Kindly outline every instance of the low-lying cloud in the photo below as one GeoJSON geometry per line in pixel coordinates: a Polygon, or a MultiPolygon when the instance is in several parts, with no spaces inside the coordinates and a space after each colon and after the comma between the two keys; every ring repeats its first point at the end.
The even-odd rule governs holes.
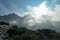
{"type": "MultiPolygon", "coordinates": [[[[24,14],[29,14],[30,16],[26,16],[30,18],[31,17],[31,19],[27,20],[27,18],[25,20],[27,20],[27,21],[25,21],[24,23],[27,22],[27,24],[28,26],[35,26],[35,27],[31,27],[32,29],[37,29],[37,28],[50,28],[50,29],[58,30],[58,28],[60,28],[58,24],[60,23],[57,23],[60,22],[60,5],[55,5],[56,7],[55,8],[54,11],[49,10],[49,8],[46,7],[46,3],[47,1],[44,1],[42,4],[39,5],[39,6],[36,6],[36,7],[34,6],[27,5],[27,11],[26,12],[24,12],[24,14]],[[32,18],[34,18],[32,19],[32,18]],[[43,26],[43,25],[45,25],[43,26]],[[37,26],[36,26],[37,25],[37,26]],[[50,26],[49,25],[50,25],[50,26]]],[[[55,0],[54,0],[55,1],[55,0]]],[[[29,27],[30,28],[30,27],[29,27]]]]}
{"type": "MultiPolygon", "coordinates": [[[[27,5],[26,8],[27,11],[23,11],[23,9],[22,8],[18,8],[14,3],[11,5],[11,9],[13,11],[10,11],[10,10],[5,8],[2,3],[1,5],[0,3],[0,10],[2,8],[3,9],[2,13],[4,11],[7,15],[7,13],[10,14],[8,13],[13,12],[20,16],[23,16],[24,18],[23,23],[22,24],[26,26],[28,27],[26,28],[33,29],[44,28],[48,28],[56,30],[60,31],[59,30],[60,26],[59,28],[60,24],[60,0],[52,0],[48,1],[50,0],[46,0],[39,5],[40,6],[35,6],[27,5]],[[49,2],[50,2],[50,3],[49,4],[49,2]],[[51,10],[50,11],[50,9],[51,9],[51,10]],[[54,9],[54,10],[53,11],[53,9],[54,9]],[[26,15],[27,15],[27,16],[26,17],[26,15]]],[[[13,23],[16,23],[14,20],[13,23]]],[[[12,21],[11,20],[11,22],[12,22],[12,21]]]]}

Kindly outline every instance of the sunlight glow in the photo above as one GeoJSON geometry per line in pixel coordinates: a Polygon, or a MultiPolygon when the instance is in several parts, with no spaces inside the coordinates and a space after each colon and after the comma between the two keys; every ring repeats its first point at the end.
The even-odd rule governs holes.
{"type": "Polygon", "coordinates": [[[49,10],[46,6],[46,1],[43,2],[43,3],[38,6],[29,6],[28,4],[27,9],[28,11],[24,13],[29,13],[35,20],[35,22],[38,22],[43,19],[42,16],[42,15],[46,15],[51,16],[52,13],[53,15],[53,12],[49,10]]]}

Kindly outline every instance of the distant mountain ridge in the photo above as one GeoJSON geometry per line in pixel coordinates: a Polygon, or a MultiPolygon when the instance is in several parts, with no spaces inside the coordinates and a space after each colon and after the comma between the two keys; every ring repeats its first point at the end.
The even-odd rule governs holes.
{"type": "Polygon", "coordinates": [[[12,24],[13,22],[17,22],[17,24],[21,23],[22,17],[19,16],[14,13],[6,15],[3,16],[0,16],[0,21],[7,22],[12,24]]]}
{"type": "MultiPolygon", "coordinates": [[[[53,29],[53,30],[56,30],[59,31],[60,30],[59,24],[60,24],[60,22],[56,22],[56,23],[51,24],[52,22],[50,21],[50,19],[49,20],[46,20],[47,18],[44,18],[45,20],[43,21],[42,23],[39,23],[39,24],[33,24],[36,23],[34,22],[34,18],[31,15],[25,15],[24,17],[21,17],[14,13],[11,14],[5,15],[4,16],[0,16],[0,21],[7,22],[13,25],[14,24],[14,25],[18,25],[19,27],[26,27],[30,29],[34,29],[35,30],[35,29],[41,29],[42,28],[42,29],[45,28],[45,29],[48,28],[48,29],[53,29]],[[53,24],[56,24],[56,25],[53,25],[53,24]],[[31,25],[33,25],[32,27],[31,25]],[[46,21],[44,22],[44,21],[46,21]],[[31,24],[32,23],[32,24],[31,24]],[[29,25],[30,25],[30,26],[29,25]]],[[[45,16],[46,17],[46,16],[45,16]]],[[[43,18],[43,17],[42,17],[43,18]]]]}
{"type": "Polygon", "coordinates": [[[0,16],[0,20],[2,21],[6,20],[5,21],[7,20],[8,21],[14,20],[22,18],[17,15],[13,13],[14,14],[3,15],[5,16],[0,16]]]}
{"type": "Polygon", "coordinates": [[[31,18],[33,17],[28,17],[31,15],[26,15],[23,17],[16,15],[18,14],[13,13],[11,14],[0,16],[0,21],[7,22],[9,23],[16,22],[17,25],[21,26],[22,24],[22,26],[25,25],[26,27],[25,22],[27,21],[31,18]]]}

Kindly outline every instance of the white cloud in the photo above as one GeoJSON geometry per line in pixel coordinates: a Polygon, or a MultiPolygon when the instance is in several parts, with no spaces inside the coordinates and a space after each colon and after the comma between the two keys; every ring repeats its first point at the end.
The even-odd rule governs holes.
{"type": "MultiPolygon", "coordinates": [[[[48,22],[46,21],[48,17],[49,21],[50,20],[53,25],[58,25],[54,23],[56,22],[60,22],[60,5],[56,5],[58,4],[58,0],[51,0],[56,4],[55,11],[48,10],[50,9],[46,7],[46,2],[48,1],[45,1],[38,6],[33,6],[27,5],[26,9],[28,10],[25,12],[24,13],[23,9],[17,7],[14,3],[11,5],[12,11],[8,10],[10,9],[5,8],[3,4],[0,4],[0,9],[1,7],[6,14],[12,12],[13,12],[20,16],[24,16],[30,14],[30,16],[27,16],[24,20],[24,25],[26,23],[29,27],[35,25],[37,22],[38,24],[44,22],[48,22]],[[43,19],[43,16],[47,16],[45,17],[43,19]],[[33,18],[34,19],[31,18],[32,16],[33,18]],[[49,17],[50,17],[50,18],[49,19],[49,17]],[[27,20],[27,21],[26,22],[26,20],[27,20]]],[[[12,21],[14,25],[16,22],[16,21],[12,21]]]]}
{"type": "Polygon", "coordinates": [[[36,6],[31,6],[27,5],[27,12],[25,12],[26,15],[26,13],[31,15],[35,20],[35,22],[39,22],[37,23],[41,22],[42,18],[43,20],[42,15],[45,15],[52,16],[53,12],[49,10],[46,6],[46,1],[44,1],[41,5],[34,7],[36,6]]]}
{"type": "Polygon", "coordinates": [[[17,21],[9,21],[9,24],[12,25],[16,25],[17,23],[17,21]]]}
{"type": "Polygon", "coordinates": [[[56,5],[55,11],[53,15],[52,16],[52,20],[55,21],[60,21],[60,5],[56,5]]]}
{"type": "MultiPolygon", "coordinates": [[[[34,26],[37,23],[38,25],[39,23],[44,23],[46,25],[44,22],[46,22],[48,23],[47,20],[50,21],[51,24],[52,24],[52,26],[56,26],[51,28],[58,28],[57,25],[58,22],[60,22],[60,5],[56,5],[55,11],[52,11],[48,9],[46,6],[46,1],[43,2],[42,4],[40,4],[39,6],[30,6],[30,5],[27,5],[27,11],[26,12],[24,12],[24,14],[30,14],[29,18],[31,17],[33,17],[34,19],[29,19],[28,21],[27,18],[25,20],[27,20],[27,21],[24,22],[24,23],[27,22],[27,25],[29,26],[28,28],[30,28],[30,26],[34,26]],[[55,22],[57,21],[57,23],[55,24],[55,22]],[[44,18],[43,16],[45,16],[44,18]]],[[[42,27],[42,28],[45,28],[45,27],[42,27]]],[[[49,24],[46,24],[49,25],[49,24]]],[[[28,16],[27,16],[28,17],[28,16]]]]}
{"type": "MultiPolygon", "coordinates": [[[[55,9],[55,11],[51,11],[51,10],[49,10],[49,8],[46,7],[46,3],[47,1],[45,1],[38,6],[30,6],[30,5],[27,5],[26,8],[28,10],[25,12],[23,11],[23,9],[19,8],[15,4],[12,4],[12,9],[13,11],[12,12],[14,12],[20,16],[24,16],[30,14],[30,16],[28,16],[24,19],[24,21],[23,21],[24,23],[23,24],[26,24],[29,29],[30,26],[34,26],[37,23],[39,24],[39,23],[42,23],[42,22],[47,22],[47,20],[50,20],[53,25],[56,25],[56,24],[54,24],[55,23],[55,21],[60,21],[60,5],[58,6],[57,4],[55,9]],[[43,17],[45,15],[46,17],[43,17]],[[33,17],[33,19],[31,17],[33,17]],[[50,17],[50,18],[49,17],[50,17]],[[26,21],[27,20],[27,21],[26,21]],[[29,26],[29,27],[28,26],[29,26]]],[[[56,0],[53,0],[54,2],[56,2],[56,0]]]]}

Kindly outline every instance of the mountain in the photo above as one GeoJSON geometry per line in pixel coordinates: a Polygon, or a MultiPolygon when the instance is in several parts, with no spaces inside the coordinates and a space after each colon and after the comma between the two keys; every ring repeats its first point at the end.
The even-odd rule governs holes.
{"type": "Polygon", "coordinates": [[[14,25],[16,23],[17,24],[21,23],[22,17],[20,17],[14,13],[6,15],[3,16],[0,16],[0,21],[7,22],[11,24],[13,23],[14,25]]]}
{"type": "MultiPolygon", "coordinates": [[[[18,25],[20,27],[26,27],[26,28],[34,30],[39,29],[52,29],[60,32],[60,22],[55,22],[51,21],[50,17],[46,16],[42,16],[42,19],[39,19],[39,22],[37,24],[35,18],[30,15],[31,14],[26,15],[23,17],[21,17],[14,13],[6,15],[3,16],[0,16],[0,21],[7,22],[11,24],[9,25],[18,25]],[[40,22],[42,23],[39,23],[40,22]]],[[[37,21],[38,21],[38,20],[37,19],[37,21]]]]}
{"type": "Polygon", "coordinates": [[[14,25],[15,23],[19,26],[23,25],[22,26],[24,25],[25,27],[28,23],[26,22],[30,20],[30,19],[34,19],[30,16],[32,15],[26,15],[23,17],[21,17],[14,13],[6,15],[3,16],[0,16],[0,21],[7,22],[11,24],[13,23],[14,25]]]}
{"type": "Polygon", "coordinates": [[[0,22],[1,20],[4,21],[8,21],[20,19],[22,18],[17,15],[13,13],[13,14],[6,15],[2,16],[0,16],[0,22]]]}

